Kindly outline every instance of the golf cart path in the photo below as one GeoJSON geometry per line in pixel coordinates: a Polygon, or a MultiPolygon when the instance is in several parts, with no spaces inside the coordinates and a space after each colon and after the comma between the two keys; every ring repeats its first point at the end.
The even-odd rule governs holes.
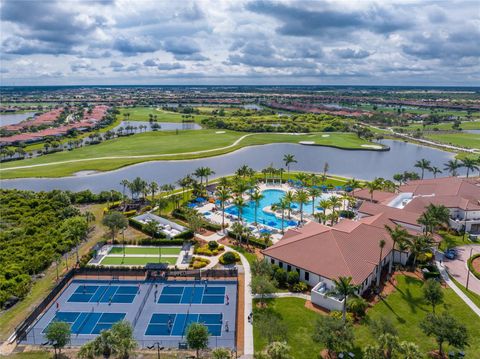
{"type": "Polygon", "coordinates": [[[271,134],[294,135],[301,135],[302,133],[251,133],[242,136],[229,145],[222,147],[205,150],[178,153],[160,154],[141,155],[119,156],[114,156],[98,157],[78,159],[69,160],[30,165],[5,168],[0,168],[0,172],[3,171],[23,169],[63,164],[94,161],[101,160],[126,159],[133,159],[152,158],[167,157],[189,155],[194,155],[207,153],[224,150],[232,148],[236,146],[243,140],[248,137],[260,134],[271,134]]]}

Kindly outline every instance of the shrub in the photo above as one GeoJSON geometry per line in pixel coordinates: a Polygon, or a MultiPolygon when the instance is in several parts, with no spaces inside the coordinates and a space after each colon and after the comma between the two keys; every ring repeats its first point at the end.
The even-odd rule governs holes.
{"type": "Polygon", "coordinates": [[[308,285],[306,283],[302,282],[299,282],[294,285],[293,284],[292,291],[295,292],[306,292],[308,289],[308,285]]]}
{"type": "Polygon", "coordinates": [[[123,215],[127,217],[131,217],[135,215],[138,212],[135,210],[129,210],[131,211],[127,211],[123,212],[123,215]]]}
{"type": "Polygon", "coordinates": [[[299,273],[296,271],[289,271],[287,277],[287,281],[290,286],[293,286],[299,282],[299,273]]]}
{"type": "Polygon", "coordinates": [[[364,298],[360,297],[354,297],[347,301],[347,310],[357,317],[360,318],[365,316],[366,314],[366,309],[368,308],[368,304],[364,298]]]}
{"type": "Polygon", "coordinates": [[[210,262],[211,261],[205,258],[197,257],[192,257],[190,261],[190,267],[194,269],[199,269],[207,266],[210,262]]]}
{"type": "Polygon", "coordinates": [[[275,272],[274,277],[280,287],[284,287],[286,285],[287,279],[287,272],[284,270],[280,268],[275,272]]]}
{"type": "MultiPolygon", "coordinates": [[[[343,316],[342,312],[340,311],[331,311],[330,314],[330,316],[337,319],[342,320],[343,316]]],[[[347,322],[353,323],[354,320],[353,315],[352,313],[348,312],[347,311],[346,318],[347,322]]]]}
{"type": "Polygon", "coordinates": [[[215,241],[211,241],[209,242],[208,243],[208,248],[213,251],[214,250],[218,248],[219,246],[219,244],[215,241]]]}
{"type": "Polygon", "coordinates": [[[237,254],[239,253],[231,252],[225,252],[219,259],[220,263],[224,265],[227,265],[235,263],[240,261],[240,256],[237,254]]]}

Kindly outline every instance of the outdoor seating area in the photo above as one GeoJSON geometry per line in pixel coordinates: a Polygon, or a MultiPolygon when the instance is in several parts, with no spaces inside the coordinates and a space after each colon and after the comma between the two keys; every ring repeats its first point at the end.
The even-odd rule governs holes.
{"type": "Polygon", "coordinates": [[[164,218],[151,213],[145,213],[136,217],[132,218],[142,224],[145,224],[153,221],[158,224],[158,230],[163,233],[168,237],[166,238],[172,238],[187,230],[187,228],[164,218]]]}

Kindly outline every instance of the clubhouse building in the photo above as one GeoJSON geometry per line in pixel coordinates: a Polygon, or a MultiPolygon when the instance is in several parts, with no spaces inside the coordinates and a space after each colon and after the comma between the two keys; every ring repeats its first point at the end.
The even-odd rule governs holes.
{"type": "Polygon", "coordinates": [[[450,177],[446,178],[412,181],[400,187],[398,193],[375,191],[372,202],[369,190],[355,190],[355,196],[360,202],[355,220],[345,219],[331,227],[315,222],[309,222],[300,228],[288,230],[280,241],[263,251],[266,260],[288,271],[298,271],[301,280],[312,286],[312,302],[329,310],[340,310],[344,304],[339,299],[331,296],[328,292],[334,285],[333,281],[342,276],[351,277],[354,284],[359,286],[359,294],[364,294],[379,278],[379,273],[387,273],[395,263],[405,264],[409,254],[393,248],[393,242],[384,226],[393,228],[398,225],[404,228],[411,234],[421,234],[424,228],[418,223],[418,219],[428,204],[443,205],[449,208],[451,216],[450,225],[455,229],[465,229],[472,234],[480,232],[480,178],[472,179],[450,177]],[[386,243],[382,249],[379,244],[382,240],[386,243]]]}

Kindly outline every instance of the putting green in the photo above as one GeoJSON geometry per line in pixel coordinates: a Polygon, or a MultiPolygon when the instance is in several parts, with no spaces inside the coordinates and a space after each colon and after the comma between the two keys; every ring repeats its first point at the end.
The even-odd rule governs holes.
{"type": "MultiPolygon", "coordinates": [[[[149,263],[159,263],[159,257],[128,257],[130,256],[120,257],[106,256],[101,262],[102,265],[114,265],[137,266],[143,266],[149,263]]],[[[168,263],[172,265],[176,263],[178,257],[167,257],[161,256],[161,263],[168,263]]]]}

